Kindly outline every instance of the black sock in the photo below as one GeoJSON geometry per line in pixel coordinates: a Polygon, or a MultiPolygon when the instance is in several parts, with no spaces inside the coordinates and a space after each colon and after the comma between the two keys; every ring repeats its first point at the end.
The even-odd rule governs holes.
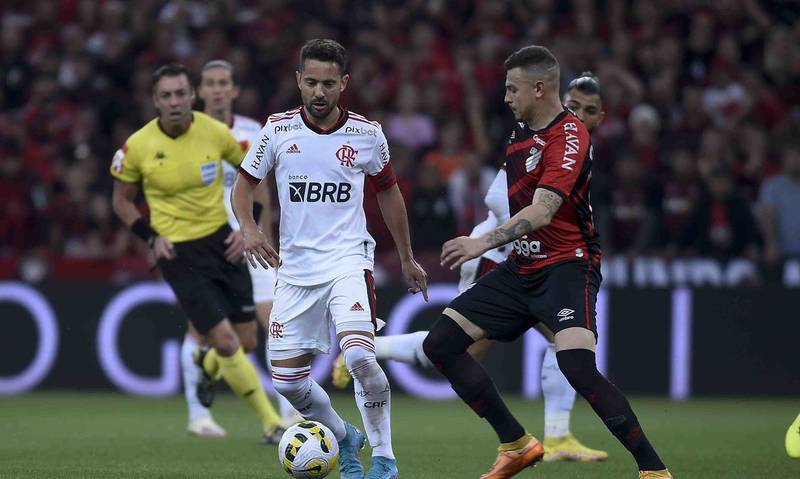
{"type": "Polygon", "coordinates": [[[596,367],[595,360],[595,353],[589,350],[581,349],[574,349],[557,352],[557,357],[560,368],[574,389],[585,398],[610,431],[633,455],[638,464],[640,470],[663,470],[665,466],[641,429],[638,420],[625,396],[613,384],[600,374],[596,367]]]}
{"type": "Polygon", "coordinates": [[[513,442],[521,438],[526,432],[510,412],[499,394],[494,383],[485,370],[466,350],[474,341],[449,317],[442,315],[430,331],[423,344],[424,352],[435,366],[449,381],[459,397],[481,417],[485,418],[495,430],[501,443],[513,442]]]}

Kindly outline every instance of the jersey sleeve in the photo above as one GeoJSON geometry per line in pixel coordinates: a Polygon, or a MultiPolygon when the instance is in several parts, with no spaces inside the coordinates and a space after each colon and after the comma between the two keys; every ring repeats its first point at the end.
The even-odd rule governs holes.
{"type": "Polygon", "coordinates": [[[545,145],[542,154],[543,173],[536,187],[550,190],[558,194],[564,199],[568,198],[582,171],[587,155],[591,150],[590,139],[588,132],[583,124],[577,122],[567,122],[563,124],[563,133],[558,135],[545,145]]]}
{"type": "Polygon", "coordinates": [[[130,139],[119,149],[114,154],[110,168],[110,172],[113,177],[124,182],[137,183],[141,181],[141,173],[140,156],[136,147],[129,147],[130,139]]]}
{"type": "Polygon", "coordinates": [[[510,219],[510,211],[508,199],[508,193],[507,176],[505,166],[498,171],[498,173],[490,186],[484,199],[485,204],[496,219],[502,224],[506,222],[510,219]]]}
{"type": "Polygon", "coordinates": [[[364,167],[364,170],[369,180],[376,192],[387,190],[396,184],[397,180],[391,166],[388,143],[382,129],[378,126],[376,137],[376,144],[369,157],[364,167]]]}
{"type": "Polygon", "coordinates": [[[235,167],[240,166],[247,151],[247,143],[238,141],[231,130],[226,128],[221,135],[221,140],[223,144],[222,159],[235,167]]]}
{"type": "Polygon", "coordinates": [[[251,141],[253,141],[239,168],[242,172],[252,179],[259,181],[263,179],[274,166],[276,160],[273,147],[274,140],[270,134],[271,125],[268,121],[251,141]]]}

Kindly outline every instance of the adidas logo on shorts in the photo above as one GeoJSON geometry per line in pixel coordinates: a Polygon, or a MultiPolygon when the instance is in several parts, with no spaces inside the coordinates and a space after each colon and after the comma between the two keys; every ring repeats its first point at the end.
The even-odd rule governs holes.
{"type": "Polygon", "coordinates": [[[292,144],[287,150],[286,153],[300,153],[300,149],[299,148],[296,144],[292,144]]]}
{"type": "Polygon", "coordinates": [[[364,311],[364,309],[360,304],[359,302],[355,302],[350,309],[350,311],[364,311]]]}

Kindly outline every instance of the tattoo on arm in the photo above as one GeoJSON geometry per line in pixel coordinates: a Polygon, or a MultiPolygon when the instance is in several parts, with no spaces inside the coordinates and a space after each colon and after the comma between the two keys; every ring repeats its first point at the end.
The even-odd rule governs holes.
{"type": "Polygon", "coordinates": [[[499,227],[489,233],[488,239],[491,249],[508,243],[524,235],[534,231],[533,225],[528,220],[520,219],[505,228],[499,227]]]}
{"type": "Polygon", "coordinates": [[[563,201],[562,197],[555,192],[542,188],[538,188],[534,193],[532,204],[542,204],[549,212],[551,217],[554,216],[561,205],[563,201]]]}

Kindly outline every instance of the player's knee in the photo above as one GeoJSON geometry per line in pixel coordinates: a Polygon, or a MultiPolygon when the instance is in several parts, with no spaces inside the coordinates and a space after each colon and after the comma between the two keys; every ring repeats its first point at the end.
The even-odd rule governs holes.
{"type": "Polygon", "coordinates": [[[423,342],[423,351],[433,364],[438,368],[450,358],[458,355],[464,353],[473,341],[463,331],[449,316],[442,315],[429,332],[423,342]]]}
{"type": "Polygon", "coordinates": [[[281,395],[291,402],[301,398],[304,393],[308,390],[307,384],[308,378],[305,378],[286,381],[273,378],[273,385],[275,390],[281,395]]]}
{"type": "Polygon", "coordinates": [[[595,353],[589,350],[579,349],[558,351],[556,355],[559,367],[562,372],[574,389],[583,395],[585,395],[600,373],[597,371],[595,360],[595,353]]]}
{"type": "Polygon", "coordinates": [[[239,338],[227,322],[223,322],[214,327],[208,335],[208,340],[211,346],[221,355],[227,357],[231,356],[237,351],[240,346],[239,338]]]}
{"type": "Polygon", "coordinates": [[[357,378],[365,372],[380,367],[377,362],[374,351],[374,339],[361,335],[347,335],[342,338],[340,342],[340,346],[344,356],[345,362],[351,374],[357,378]]]}

